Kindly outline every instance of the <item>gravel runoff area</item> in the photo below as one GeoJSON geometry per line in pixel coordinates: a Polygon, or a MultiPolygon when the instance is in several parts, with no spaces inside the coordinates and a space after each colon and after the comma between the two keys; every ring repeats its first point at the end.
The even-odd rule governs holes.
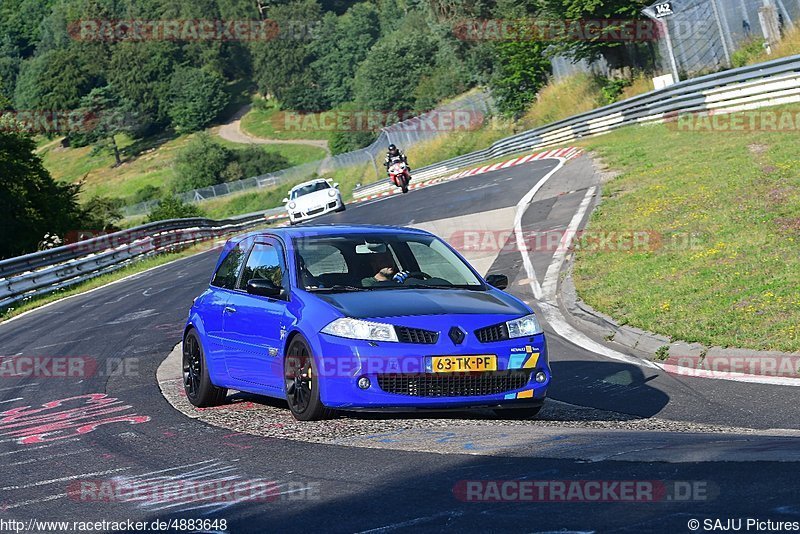
{"type": "MultiPolygon", "coordinates": [[[[729,436],[733,434],[741,436],[773,434],[769,432],[652,418],[642,418],[625,414],[572,405],[549,399],[536,420],[519,420],[499,418],[487,409],[461,412],[387,413],[353,412],[341,413],[329,420],[314,422],[298,422],[291,415],[284,401],[242,392],[229,392],[227,404],[218,407],[199,409],[191,405],[186,398],[180,378],[176,377],[180,363],[180,344],[159,367],[158,378],[163,395],[174,408],[191,418],[216,426],[251,435],[333,445],[349,445],[443,452],[442,445],[450,434],[474,436],[477,442],[483,437],[493,442],[500,438],[521,433],[528,434],[538,432],[552,437],[554,433],[567,430],[580,431],[602,430],[606,431],[676,433],[703,435],[715,434],[729,436]],[[427,439],[412,440],[403,445],[408,432],[428,435],[427,439]],[[429,438],[437,435],[442,437],[438,440],[429,438]]],[[[475,447],[464,452],[494,454],[502,451],[502,446],[475,447]]]]}

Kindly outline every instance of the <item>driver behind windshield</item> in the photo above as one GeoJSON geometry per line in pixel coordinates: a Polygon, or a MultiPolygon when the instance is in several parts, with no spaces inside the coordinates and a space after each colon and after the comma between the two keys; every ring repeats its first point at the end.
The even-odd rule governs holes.
{"type": "Polygon", "coordinates": [[[392,281],[401,284],[405,281],[408,276],[408,271],[398,271],[393,258],[390,252],[377,253],[370,254],[368,259],[371,271],[375,271],[377,273],[370,277],[363,278],[361,282],[363,287],[371,287],[386,282],[392,281]]]}

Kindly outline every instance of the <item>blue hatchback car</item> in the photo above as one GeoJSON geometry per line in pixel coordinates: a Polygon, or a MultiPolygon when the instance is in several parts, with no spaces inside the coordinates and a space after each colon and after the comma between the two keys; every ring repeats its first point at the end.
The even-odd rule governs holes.
{"type": "Polygon", "coordinates": [[[526,304],[501,290],[509,284],[505,275],[488,275],[485,280],[450,246],[429,232],[399,227],[330,225],[283,228],[251,233],[227,241],[208,287],[194,302],[185,329],[183,347],[183,380],[188,399],[198,408],[223,403],[228,388],[286,399],[293,416],[299,420],[315,420],[329,416],[333,410],[401,410],[487,407],[508,410],[510,417],[534,417],[540,410],[551,378],[545,338],[536,316],[526,304]]]}

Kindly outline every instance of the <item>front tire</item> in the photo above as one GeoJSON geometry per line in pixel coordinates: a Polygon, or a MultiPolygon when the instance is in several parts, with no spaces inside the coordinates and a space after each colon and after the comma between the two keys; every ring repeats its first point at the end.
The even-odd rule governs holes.
{"type": "Polygon", "coordinates": [[[337,212],[342,212],[346,211],[346,205],[342,202],[340,206],[334,211],[337,212]]]}
{"type": "Polygon", "coordinates": [[[330,417],[332,411],[324,406],[320,398],[319,380],[316,376],[313,357],[309,345],[299,334],[293,339],[288,348],[284,360],[284,378],[286,399],[292,414],[297,421],[311,421],[323,419],[330,417]]]}
{"type": "Polygon", "coordinates": [[[197,332],[193,329],[185,335],[182,350],[183,356],[182,360],[183,380],[184,389],[190,403],[196,407],[210,407],[224,404],[228,389],[215,386],[211,381],[203,349],[197,332]]]}

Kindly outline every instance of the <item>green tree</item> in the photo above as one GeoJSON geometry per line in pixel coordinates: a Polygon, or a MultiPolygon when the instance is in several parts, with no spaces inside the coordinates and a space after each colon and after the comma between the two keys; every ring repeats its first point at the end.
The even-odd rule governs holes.
{"type": "Polygon", "coordinates": [[[171,97],[168,112],[175,130],[179,132],[190,132],[202,129],[215,119],[226,105],[229,97],[225,89],[224,79],[217,74],[199,68],[185,67],[175,71],[172,77],[170,93],[171,97]]]}
{"type": "Polygon", "coordinates": [[[223,182],[223,172],[232,158],[231,151],[219,144],[214,142],[210,135],[205,132],[200,132],[189,144],[178,153],[175,162],[177,176],[175,186],[176,191],[184,191],[211,186],[223,182]]]}
{"type": "Polygon", "coordinates": [[[333,155],[344,153],[359,149],[369,145],[377,138],[377,133],[368,131],[335,130],[331,135],[329,142],[330,150],[333,155]]]}
{"type": "Polygon", "coordinates": [[[151,184],[149,184],[142,187],[135,192],[131,201],[132,204],[136,204],[152,200],[154,200],[163,196],[163,189],[151,184]]]}
{"type": "Polygon", "coordinates": [[[321,13],[319,4],[314,0],[295,0],[286,4],[270,6],[267,17],[274,22],[278,31],[274,39],[267,42],[256,42],[252,44],[253,77],[261,94],[275,96],[286,108],[304,111],[320,111],[328,106],[320,85],[315,79],[309,67],[314,58],[311,48],[312,34],[310,33],[320,21],[321,13]]]}
{"type": "Polygon", "coordinates": [[[109,149],[115,157],[115,167],[122,164],[119,147],[116,141],[115,136],[125,133],[131,135],[138,130],[139,126],[138,116],[133,103],[120,99],[115,93],[112,87],[107,86],[93,89],[89,94],[81,99],[81,107],[77,110],[78,116],[86,117],[91,127],[75,135],[80,138],[81,144],[94,144],[99,149],[109,149]]]}
{"type": "Polygon", "coordinates": [[[0,209],[2,216],[0,227],[0,259],[35,251],[38,243],[46,233],[54,233],[63,237],[67,231],[78,228],[80,213],[77,202],[78,186],[56,183],[44,167],[40,158],[35,152],[35,143],[30,136],[11,131],[10,125],[0,125],[0,165],[3,177],[0,181],[0,209]]]}
{"type": "MultiPolygon", "coordinates": [[[[651,4],[652,0],[537,0],[544,14],[561,19],[574,20],[639,20],[645,18],[641,9],[651,4]]],[[[556,42],[553,50],[563,52],[576,60],[586,59],[593,60],[603,57],[612,68],[620,68],[627,61],[626,46],[643,46],[603,40],[599,35],[591,39],[576,39],[567,35],[556,42]]]]}
{"type": "Polygon", "coordinates": [[[158,205],[152,209],[148,217],[148,222],[154,222],[171,219],[198,217],[202,216],[202,211],[195,205],[182,202],[181,200],[172,195],[167,195],[161,199],[158,205]]]}
{"type": "Polygon", "coordinates": [[[125,42],[116,44],[113,48],[107,77],[109,82],[122,99],[135,102],[142,116],[151,118],[154,124],[162,125],[169,123],[170,81],[174,70],[183,56],[177,43],[159,41],[125,42]]]}
{"type": "Polygon", "coordinates": [[[0,36],[7,36],[15,46],[19,48],[22,57],[28,57],[32,55],[40,36],[41,24],[50,12],[56,0],[3,0],[0,4],[0,36]]]}
{"type": "Polygon", "coordinates": [[[354,82],[356,101],[372,109],[383,110],[407,110],[414,109],[416,103],[413,91],[423,77],[431,73],[434,66],[437,48],[435,39],[427,33],[410,33],[400,30],[378,41],[358,68],[354,82]]]}
{"type": "Polygon", "coordinates": [[[94,196],[81,206],[80,216],[82,229],[94,231],[113,231],[117,230],[115,223],[122,219],[122,214],[121,210],[124,204],[123,199],[99,196],[94,196]]]}
{"type": "Polygon", "coordinates": [[[262,147],[256,146],[250,146],[243,149],[233,151],[233,160],[240,167],[244,178],[256,176],[288,168],[289,164],[288,160],[282,155],[278,153],[266,150],[262,147]]]}
{"type": "Polygon", "coordinates": [[[310,66],[328,104],[335,106],[353,100],[353,80],[358,66],[367,56],[370,49],[379,38],[380,27],[378,13],[373,4],[359,3],[353,6],[343,15],[338,17],[328,12],[322,20],[316,37],[310,45],[315,58],[310,66]]]}
{"type": "Polygon", "coordinates": [[[523,39],[496,43],[494,50],[494,71],[489,84],[494,98],[499,111],[509,115],[517,115],[523,112],[535,98],[541,87],[546,83],[551,68],[550,61],[543,55],[547,44],[540,41],[523,39]]]}
{"type": "Polygon", "coordinates": [[[44,110],[73,110],[79,105],[81,97],[89,93],[91,89],[104,83],[99,66],[91,56],[89,51],[78,46],[70,46],[69,48],[52,50],[22,62],[15,91],[15,108],[29,110],[37,109],[44,110]]]}
{"type": "Polygon", "coordinates": [[[13,97],[21,61],[19,54],[19,49],[12,42],[10,38],[0,35],[0,96],[10,101],[13,97]]]}

